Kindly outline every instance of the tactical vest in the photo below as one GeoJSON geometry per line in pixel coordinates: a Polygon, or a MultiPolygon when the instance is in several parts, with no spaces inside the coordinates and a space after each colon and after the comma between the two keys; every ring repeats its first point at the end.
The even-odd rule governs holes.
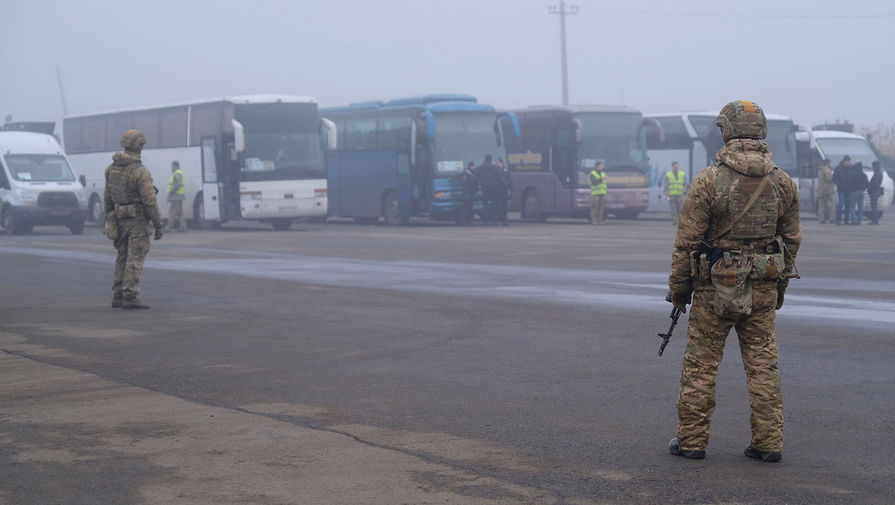
{"type": "Polygon", "coordinates": [[[595,169],[590,172],[589,177],[591,188],[591,195],[594,196],[599,195],[603,195],[607,194],[607,189],[608,187],[606,182],[605,171],[597,172],[595,169]],[[600,178],[600,182],[595,184],[594,179],[598,177],[600,178]]]}
{"type": "Polygon", "coordinates": [[[129,185],[130,174],[133,174],[133,164],[125,166],[117,165],[113,165],[109,171],[109,175],[107,183],[113,204],[117,205],[133,203],[128,200],[127,189],[129,185]]]}
{"type": "Polygon", "coordinates": [[[174,187],[175,182],[175,178],[178,174],[180,176],[181,186],[176,190],[176,194],[181,195],[185,195],[185,182],[184,175],[181,169],[176,169],[172,174],[171,178],[169,182],[168,191],[170,195],[174,187]]]}
{"type": "Polygon", "coordinates": [[[683,171],[678,171],[676,178],[674,174],[675,173],[671,171],[666,173],[666,177],[668,184],[668,192],[669,196],[678,196],[683,195],[685,178],[683,171]]]}
{"type": "Polygon", "coordinates": [[[725,165],[720,165],[719,174],[714,184],[715,197],[712,223],[709,230],[708,237],[717,241],[723,247],[738,246],[737,242],[755,247],[763,247],[773,240],[776,233],[781,201],[778,191],[777,169],[772,170],[766,177],[770,179],[753,205],[728,233],[716,239],[716,235],[725,228],[742,213],[750,199],[762,181],[762,177],[744,175],[725,165]]]}

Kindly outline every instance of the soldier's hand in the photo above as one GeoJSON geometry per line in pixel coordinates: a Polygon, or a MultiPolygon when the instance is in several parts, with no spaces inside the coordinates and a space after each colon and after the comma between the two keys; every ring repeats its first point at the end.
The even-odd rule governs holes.
{"type": "Polygon", "coordinates": [[[691,293],[676,292],[672,292],[670,295],[670,302],[683,313],[686,313],[686,307],[691,301],[691,293]]]}
{"type": "Polygon", "coordinates": [[[163,228],[161,227],[155,227],[154,238],[154,240],[158,240],[162,238],[163,234],[163,228]]]}

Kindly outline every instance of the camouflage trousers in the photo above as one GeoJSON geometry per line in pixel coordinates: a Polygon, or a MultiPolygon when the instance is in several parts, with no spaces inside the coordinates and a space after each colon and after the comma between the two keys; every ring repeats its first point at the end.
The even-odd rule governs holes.
{"type": "Polygon", "coordinates": [[[683,195],[669,195],[668,197],[670,206],[671,218],[673,225],[677,225],[679,218],[683,199],[683,195]]]}
{"type": "Polygon", "coordinates": [[[117,252],[115,264],[113,286],[113,296],[117,297],[121,296],[125,299],[134,299],[140,291],[139,286],[144,261],[150,247],[150,239],[146,221],[142,219],[119,219],[119,238],[114,242],[117,252]]]}
{"type": "Polygon", "coordinates": [[[183,210],[183,200],[169,200],[169,205],[168,220],[166,228],[169,229],[177,229],[181,231],[186,231],[187,225],[183,210]]]}
{"type": "Polygon", "coordinates": [[[605,193],[600,195],[592,195],[592,201],[590,217],[591,225],[604,224],[605,220],[604,208],[606,197],[605,193]]]}
{"type": "Polygon", "coordinates": [[[775,333],[775,308],[777,297],[776,284],[766,282],[761,285],[753,284],[753,312],[735,320],[718,318],[712,308],[711,301],[715,293],[712,289],[696,291],[690,314],[687,344],[682,367],[680,395],[678,401],[678,437],[681,449],[704,450],[709,442],[711,417],[715,408],[715,388],[717,371],[722,359],[725,340],[731,328],[736,329],[750,397],[751,444],[761,451],[782,451],[783,414],[780,373],[778,367],[778,351],[775,333]]]}
{"type": "Polygon", "coordinates": [[[822,224],[834,222],[836,209],[832,193],[831,195],[820,196],[818,202],[818,208],[819,222],[822,224]]]}

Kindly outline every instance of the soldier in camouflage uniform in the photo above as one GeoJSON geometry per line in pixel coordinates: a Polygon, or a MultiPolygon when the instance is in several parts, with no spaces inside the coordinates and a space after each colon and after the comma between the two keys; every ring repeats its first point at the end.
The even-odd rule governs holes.
{"type": "Polygon", "coordinates": [[[148,221],[154,226],[156,240],[161,238],[163,225],[156,198],[156,192],[150,172],[141,162],[141,150],[146,141],[145,135],[137,130],[128,130],[120,140],[124,151],[113,155],[113,162],[105,171],[104,203],[107,219],[116,219],[118,233],[114,243],[117,253],[114,273],[112,306],[127,309],[149,309],[138,297],[140,277],[142,272],[144,260],[150,248],[148,221]]]}
{"type": "Polygon", "coordinates": [[[827,157],[821,166],[818,170],[818,214],[820,224],[833,224],[835,215],[835,204],[834,199],[835,189],[833,181],[833,172],[831,166],[831,160],[827,157]]]}
{"type": "Polygon", "coordinates": [[[775,333],[775,309],[781,309],[801,237],[797,187],[789,176],[772,163],[770,151],[764,141],[767,131],[765,114],[758,105],[747,101],[734,101],[723,108],[717,121],[726,144],[716,155],[714,164],[701,171],[693,180],[684,202],[675,242],[669,283],[672,303],[682,311],[692,301],[678,404],[679,425],[676,438],[671,441],[670,453],[693,459],[704,458],[710,432],[710,422],[715,406],[715,380],[722,357],[725,340],[731,328],[736,329],[750,393],[751,420],[751,440],[745,455],[765,461],[779,461],[782,456],[782,433],[783,417],[778,352],[775,333]]]}

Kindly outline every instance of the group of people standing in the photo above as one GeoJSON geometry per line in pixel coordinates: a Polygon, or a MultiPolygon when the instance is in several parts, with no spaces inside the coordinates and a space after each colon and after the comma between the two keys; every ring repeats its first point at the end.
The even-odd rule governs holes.
{"type": "Polygon", "coordinates": [[[474,220],[474,200],[481,186],[483,208],[481,216],[483,224],[496,224],[500,222],[505,226],[509,226],[508,217],[508,202],[511,196],[513,187],[512,178],[502,159],[498,159],[494,164],[492,156],[488,154],[481,165],[477,166],[470,160],[461,176],[463,192],[463,199],[460,220],[461,224],[472,225],[474,220]]]}
{"type": "Polygon", "coordinates": [[[881,165],[879,161],[872,162],[873,174],[868,180],[861,162],[852,164],[850,156],[846,155],[835,169],[831,169],[831,162],[829,158],[825,159],[818,172],[819,208],[819,219],[821,224],[832,224],[861,225],[864,209],[864,193],[867,192],[870,199],[871,207],[870,224],[875,225],[879,224],[878,202],[883,193],[881,165]],[[838,203],[834,204],[834,194],[838,194],[838,203]]]}

